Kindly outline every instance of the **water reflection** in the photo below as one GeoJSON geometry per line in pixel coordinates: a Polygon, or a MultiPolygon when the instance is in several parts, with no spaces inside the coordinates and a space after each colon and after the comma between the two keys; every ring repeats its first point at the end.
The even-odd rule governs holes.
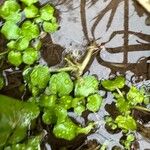
{"type": "MultiPolygon", "coordinates": [[[[149,32],[150,34],[149,26],[145,25],[145,21],[148,15],[144,9],[140,7],[137,3],[131,0],[109,0],[105,1],[99,0],[80,0],[82,1],[76,0],[71,1],[67,0],[63,0],[57,6],[61,13],[61,27],[59,31],[52,36],[55,42],[63,46],[68,49],[76,50],[78,48],[74,45],[79,45],[83,47],[85,46],[94,40],[98,43],[102,43],[105,48],[105,53],[108,52],[104,59],[101,50],[96,57],[97,61],[96,66],[94,65],[95,70],[99,69],[98,63],[117,72],[119,70],[125,72],[130,69],[136,74],[138,74],[133,70],[137,70],[137,61],[144,56],[146,61],[148,58],[146,57],[150,56],[150,37],[149,32]],[[78,43],[73,45],[69,43],[78,43]]],[[[148,65],[148,61],[145,62],[145,65],[148,65]]],[[[142,72],[141,75],[146,76],[142,72]]],[[[106,71],[107,75],[109,72],[106,71]]]]}

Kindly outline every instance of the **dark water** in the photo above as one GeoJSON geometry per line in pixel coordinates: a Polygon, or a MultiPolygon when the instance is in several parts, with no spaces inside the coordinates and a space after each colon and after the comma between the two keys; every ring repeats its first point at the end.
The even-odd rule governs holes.
{"type": "MultiPolygon", "coordinates": [[[[44,44],[42,48],[40,63],[44,64],[48,64],[48,66],[58,66],[63,64],[62,59],[65,53],[71,53],[76,58],[80,58],[85,51],[87,46],[93,41],[95,41],[99,44],[101,44],[101,50],[95,56],[94,54],[88,69],[91,74],[96,74],[99,79],[107,78],[111,75],[120,73],[125,75],[128,80],[134,83],[139,82],[143,82],[147,79],[146,83],[150,82],[150,21],[150,15],[133,0],[79,0],[50,0],[51,3],[55,5],[58,11],[56,15],[59,14],[60,30],[50,36],[46,36],[43,40],[44,44]]],[[[122,136],[121,133],[115,134],[110,134],[105,130],[103,119],[104,115],[108,114],[104,108],[105,103],[111,103],[112,99],[110,94],[104,101],[103,108],[96,114],[91,114],[89,117],[93,120],[100,121],[99,126],[95,133],[88,136],[87,139],[96,139],[100,143],[105,143],[109,145],[107,149],[111,149],[115,145],[119,145],[119,137],[122,136]]],[[[1,70],[6,69],[4,73],[8,82],[8,86],[1,93],[18,98],[24,97],[25,92],[16,92],[18,89],[21,91],[22,79],[21,74],[21,70],[15,70],[6,64],[1,67],[1,70]]],[[[91,143],[86,144],[86,137],[82,136],[72,142],[60,141],[56,140],[51,134],[45,141],[49,142],[53,148],[57,150],[59,148],[67,145],[69,150],[75,150],[87,149],[96,150],[97,144],[95,141],[91,143]]],[[[149,149],[150,147],[149,142],[144,135],[137,133],[137,143],[139,143],[140,150],[149,149]]],[[[51,149],[49,144],[43,144],[46,148],[44,149],[51,149]]],[[[47,1],[42,0],[41,3],[45,3],[47,1]]],[[[48,130],[50,127],[44,127],[48,130]]],[[[113,108],[111,104],[109,107],[113,108]]],[[[147,132],[150,130],[150,129],[145,131],[147,132]]],[[[1,39],[1,43],[3,43],[1,39]]]]}

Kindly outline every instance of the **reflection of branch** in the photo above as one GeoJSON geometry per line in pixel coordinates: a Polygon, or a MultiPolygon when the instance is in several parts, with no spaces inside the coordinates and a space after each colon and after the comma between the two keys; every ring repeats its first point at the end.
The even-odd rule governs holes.
{"type": "MultiPolygon", "coordinates": [[[[108,7],[106,7],[99,13],[95,19],[96,19],[91,29],[92,35],[95,40],[95,36],[94,33],[96,28],[98,24],[107,12],[114,9],[115,8],[116,9],[120,2],[124,1],[122,0],[113,0],[106,6],[108,7]]],[[[111,17],[112,17],[109,22],[109,25],[106,25],[109,27],[110,26],[112,21],[111,21],[114,16],[113,12],[111,15],[111,17]]],[[[114,13],[116,12],[114,11],[113,11],[114,13]]]]}
{"type": "Polygon", "coordinates": [[[117,10],[118,5],[115,5],[111,12],[111,14],[109,18],[109,20],[106,27],[108,28],[105,30],[109,31],[107,30],[109,29],[111,25],[115,14],[117,10]]]}
{"type": "Polygon", "coordinates": [[[87,24],[86,19],[86,13],[85,9],[86,5],[86,0],[81,0],[80,3],[80,11],[81,17],[82,29],[85,37],[89,44],[90,40],[88,36],[87,24]]]}
{"type": "Polygon", "coordinates": [[[92,7],[94,5],[99,1],[97,0],[92,0],[89,2],[90,6],[88,8],[92,7]]]}
{"type": "MultiPolygon", "coordinates": [[[[150,35],[148,34],[142,33],[140,32],[128,31],[128,33],[136,36],[141,39],[145,41],[150,42],[150,35]]],[[[118,31],[114,31],[111,35],[108,41],[104,43],[107,43],[111,41],[117,34],[122,34],[125,32],[122,30],[118,31]]]]}
{"type": "MultiPolygon", "coordinates": [[[[150,50],[150,44],[144,44],[144,42],[141,46],[141,44],[129,45],[128,45],[127,49],[128,47],[128,52],[137,51],[146,51],[150,50]]],[[[120,46],[118,47],[110,48],[106,48],[106,50],[110,53],[118,53],[123,52],[124,46],[120,46]]]]}

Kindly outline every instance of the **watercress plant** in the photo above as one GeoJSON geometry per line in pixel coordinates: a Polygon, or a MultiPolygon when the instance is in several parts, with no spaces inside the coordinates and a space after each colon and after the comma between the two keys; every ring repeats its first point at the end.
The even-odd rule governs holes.
{"type": "Polygon", "coordinates": [[[54,15],[55,11],[54,7],[49,4],[44,5],[37,8],[35,4],[39,2],[38,0],[30,1],[32,0],[22,0],[19,4],[17,0],[6,0],[0,7],[0,16],[3,20],[3,24],[0,30],[1,32],[8,41],[6,51],[8,51],[8,62],[17,67],[24,63],[28,65],[31,65],[39,59],[39,54],[40,44],[37,49],[35,42],[40,41],[41,37],[40,38],[41,33],[51,33],[55,32],[58,28],[58,25],[56,17],[54,15]]]}

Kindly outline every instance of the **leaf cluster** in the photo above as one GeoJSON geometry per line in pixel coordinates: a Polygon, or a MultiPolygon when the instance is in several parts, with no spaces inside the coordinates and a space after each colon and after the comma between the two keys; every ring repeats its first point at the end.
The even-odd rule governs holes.
{"type": "Polygon", "coordinates": [[[23,0],[19,3],[15,0],[6,0],[0,7],[0,16],[4,21],[0,31],[5,37],[8,41],[7,46],[7,50],[9,51],[8,56],[8,61],[13,65],[17,67],[21,64],[24,63],[28,65],[32,65],[34,62],[38,60],[39,56],[39,50],[41,45],[40,36],[42,32],[51,33],[55,32],[58,28],[58,24],[55,16],[54,15],[55,9],[49,4],[44,5],[40,8],[36,7],[36,3],[38,3],[38,0],[23,0]]]}
{"type": "Polygon", "coordinates": [[[114,79],[110,80],[106,80],[102,81],[102,86],[109,91],[110,91],[113,93],[116,105],[116,107],[120,113],[121,114],[114,119],[116,120],[106,121],[114,127],[114,125],[116,129],[117,127],[121,128],[124,131],[134,131],[137,129],[137,125],[136,122],[132,116],[131,111],[132,113],[132,109],[139,105],[143,105],[142,104],[144,100],[144,94],[138,89],[134,86],[131,86],[128,92],[126,94],[126,91],[121,91],[121,89],[123,89],[125,85],[125,78],[121,76],[119,76],[114,79]],[[110,123],[111,122],[113,123],[110,123]]]}
{"type": "Polygon", "coordinates": [[[76,124],[72,121],[68,115],[70,111],[75,113],[77,115],[81,116],[84,111],[88,110],[92,112],[97,112],[99,109],[102,103],[102,98],[98,93],[98,89],[99,81],[93,76],[83,76],[76,80],[72,80],[69,74],[65,72],[55,73],[51,75],[47,67],[39,65],[33,68],[29,68],[24,71],[24,78],[25,78],[29,88],[34,96],[29,100],[34,103],[38,104],[42,111],[43,112],[42,119],[44,123],[49,125],[50,124],[54,125],[53,130],[54,135],[59,138],[65,139],[66,140],[70,140],[74,139],[77,135],[82,133],[87,134],[90,132],[93,127],[93,124],[91,123],[86,127],[81,127],[76,124]],[[36,93],[35,91],[36,88],[36,93]]]}

